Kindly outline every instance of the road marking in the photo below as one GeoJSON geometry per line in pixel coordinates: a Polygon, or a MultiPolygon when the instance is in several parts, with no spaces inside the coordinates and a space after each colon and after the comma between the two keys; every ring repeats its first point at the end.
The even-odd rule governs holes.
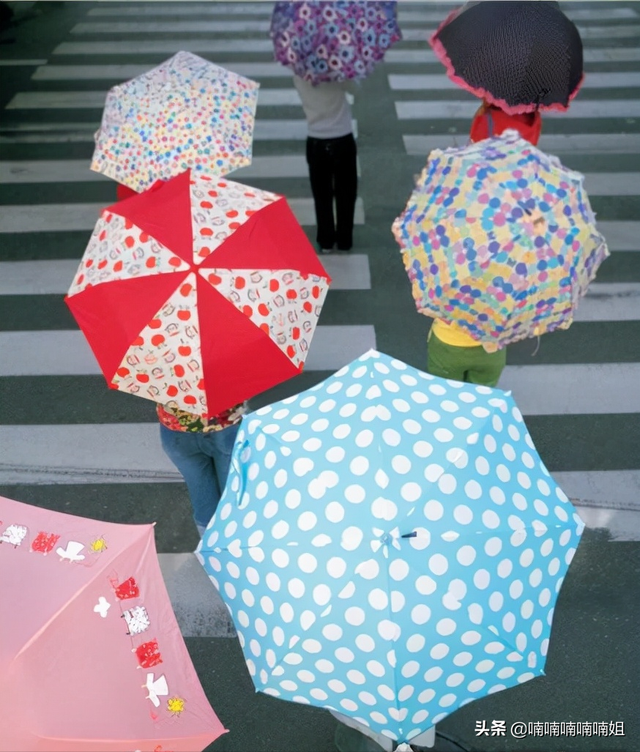
{"type": "Polygon", "coordinates": [[[607,173],[603,172],[601,173],[585,173],[585,186],[590,196],[636,196],[640,195],[640,173],[627,172],[607,173]]]}
{"type": "MultiPolygon", "coordinates": [[[[542,133],[539,145],[542,150],[554,154],[635,154],[640,153],[640,134],[632,133],[619,134],[613,133],[591,134],[546,134],[542,133]]],[[[448,133],[439,135],[402,135],[407,154],[414,155],[427,155],[431,150],[435,149],[466,145],[469,139],[467,134],[453,134],[448,133]]]]}
{"type": "MultiPolygon", "coordinates": [[[[94,134],[101,124],[97,121],[93,123],[20,123],[8,126],[0,127],[0,143],[53,143],[76,142],[94,142],[94,134]],[[57,131],[66,131],[61,134],[57,131]]],[[[308,131],[306,120],[302,119],[264,119],[260,118],[255,121],[254,140],[306,140],[308,131]]],[[[357,135],[357,122],[352,119],[353,135],[357,135]]]]}
{"type": "MultiPolygon", "coordinates": [[[[585,63],[616,62],[635,62],[640,61],[640,47],[620,47],[618,48],[588,48],[583,50],[583,59],[585,63]]],[[[386,63],[395,64],[436,64],[440,61],[429,48],[414,49],[401,47],[397,46],[387,51],[384,59],[386,63]]]]}
{"type": "MultiPolygon", "coordinates": [[[[90,170],[88,160],[26,160],[24,161],[0,161],[0,184],[68,182],[82,182],[108,179],[104,175],[90,170]]],[[[233,180],[243,181],[255,178],[295,178],[308,176],[308,167],[304,155],[285,155],[253,157],[252,164],[229,173],[233,180]]]]}
{"type": "Polygon", "coordinates": [[[84,143],[94,141],[92,133],[42,133],[40,134],[24,134],[16,136],[4,136],[0,135],[0,144],[44,143],[84,143]]]}
{"type": "Polygon", "coordinates": [[[610,250],[623,251],[632,251],[636,252],[640,250],[640,222],[630,221],[598,221],[597,224],[598,229],[605,237],[610,250]]]}
{"type": "Polygon", "coordinates": [[[137,34],[170,33],[192,33],[225,34],[241,32],[269,32],[270,26],[270,20],[263,20],[243,19],[238,21],[230,20],[205,20],[202,18],[192,21],[177,20],[157,21],[146,20],[137,22],[132,20],[120,22],[84,22],[76,24],[71,30],[71,34],[112,34],[119,35],[131,33],[137,34]]]}
{"type": "MultiPolygon", "coordinates": [[[[16,94],[6,106],[6,109],[79,109],[104,108],[107,91],[55,91],[53,92],[23,92],[16,94]]],[[[301,106],[297,91],[293,87],[289,89],[270,89],[260,88],[258,95],[258,105],[269,106],[301,106]]]]}
{"type": "Polygon", "coordinates": [[[590,364],[565,364],[518,366],[506,366],[498,385],[502,389],[511,390],[523,415],[564,415],[620,413],[631,414],[640,413],[640,363],[612,363],[590,364]]]}
{"type": "MultiPolygon", "coordinates": [[[[583,20],[632,19],[638,19],[637,13],[632,8],[590,9],[574,9],[565,6],[567,16],[574,21],[583,20]]],[[[433,22],[438,23],[446,18],[446,12],[430,12],[400,8],[398,12],[398,19],[400,23],[413,22],[433,22]]]]}
{"type": "MultiPolygon", "coordinates": [[[[438,74],[388,74],[389,87],[396,91],[444,90],[459,89],[458,85],[443,72],[438,74]]],[[[640,87],[640,71],[609,72],[587,73],[581,88],[613,88],[640,87]]]]}
{"type": "MultiPolygon", "coordinates": [[[[578,26],[579,33],[583,41],[588,40],[607,40],[640,37],[640,25],[627,24],[617,26],[613,25],[597,26],[578,26]]],[[[427,41],[435,32],[437,28],[411,27],[402,27],[403,42],[420,41],[427,41]]]]}
{"type": "MultiPolygon", "coordinates": [[[[448,120],[453,119],[471,119],[478,108],[478,102],[475,98],[468,101],[445,100],[431,101],[418,100],[410,101],[395,101],[397,117],[401,120],[414,119],[448,120]]],[[[561,117],[566,120],[592,118],[635,118],[640,117],[640,100],[580,100],[572,102],[568,112],[545,112],[545,117],[561,117]]]]}
{"type": "MultiPolygon", "coordinates": [[[[157,473],[159,482],[180,480],[180,474],[162,450],[157,422],[134,424],[103,424],[98,431],[93,424],[18,426],[0,426],[0,445],[4,446],[0,464],[0,477],[22,472],[24,466],[33,477],[32,483],[42,482],[37,469],[48,478],[58,478],[57,483],[76,482],[88,482],[79,478],[95,477],[96,483],[129,482],[151,482],[157,473]],[[25,458],[35,460],[32,465],[25,462],[25,458]],[[9,428],[16,428],[14,435],[10,435],[9,428]],[[33,451],[28,451],[31,444],[33,451]]],[[[149,416],[154,417],[154,404],[149,400],[149,416]]]]}
{"type": "MultiPolygon", "coordinates": [[[[43,65],[37,68],[31,77],[34,80],[90,80],[111,79],[117,81],[125,81],[143,74],[156,66],[149,64],[120,64],[116,65],[43,65]]],[[[280,77],[289,78],[293,75],[292,70],[277,62],[243,63],[225,61],[222,67],[238,74],[252,78],[280,77]]]]}
{"type": "Polygon", "coordinates": [[[53,50],[53,55],[123,55],[127,56],[139,54],[162,53],[173,55],[179,50],[190,51],[196,53],[242,53],[246,54],[247,50],[254,52],[268,52],[273,53],[273,44],[270,38],[262,39],[212,39],[179,39],[108,41],[102,42],[63,42],[53,50]]]}
{"type": "Polygon", "coordinates": [[[146,2],[142,4],[129,3],[126,7],[97,7],[88,11],[87,16],[94,17],[118,17],[143,15],[158,16],[189,16],[194,15],[201,18],[210,15],[266,15],[270,16],[273,10],[272,5],[264,2],[255,3],[247,2],[235,2],[231,3],[217,2],[193,5],[186,3],[181,3],[179,9],[174,3],[156,2],[152,4],[146,2]]]}
{"type": "Polygon", "coordinates": [[[193,553],[180,553],[178,554],[158,554],[160,566],[175,615],[183,637],[236,637],[235,626],[228,610],[218,591],[193,553]]]}
{"type": "Polygon", "coordinates": [[[41,132],[58,131],[87,130],[92,133],[99,127],[100,123],[80,122],[51,122],[41,121],[32,123],[28,122],[20,122],[9,125],[0,125],[0,133],[9,133],[26,131],[29,132],[41,132]]]}
{"type": "MultiPolygon", "coordinates": [[[[25,160],[23,161],[0,161],[0,184],[78,182],[82,182],[108,179],[104,175],[90,170],[88,160],[25,160]]],[[[263,156],[253,157],[251,164],[227,173],[235,180],[241,182],[254,179],[285,178],[295,178],[308,177],[308,166],[304,155],[283,155],[263,156]]],[[[357,171],[360,176],[360,165],[357,159],[357,171]]]]}
{"type": "MultiPolygon", "coordinates": [[[[10,360],[4,357],[0,363],[0,376],[93,375],[101,374],[99,366],[82,332],[78,330],[54,330],[50,331],[34,331],[0,332],[0,351],[11,354],[10,360]]],[[[335,371],[376,346],[375,330],[373,325],[344,325],[326,326],[318,325],[316,329],[305,365],[306,371],[335,371]]]]}
{"type": "MultiPolygon", "coordinates": [[[[25,205],[0,205],[0,234],[11,233],[62,231],[77,231],[92,230],[101,212],[110,203],[41,204],[25,205]]],[[[304,226],[315,225],[315,214],[312,198],[287,198],[288,203],[300,224],[304,226]]],[[[362,199],[357,198],[354,221],[356,225],[364,225],[364,211],[362,199]]]]}
{"type": "Polygon", "coordinates": [[[574,316],[574,321],[579,322],[625,321],[640,321],[640,283],[592,283],[589,287],[587,294],[580,302],[579,306],[574,316]]]}
{"type": "Polygon", "coordinates": [[[0,60],[0,66],[18,67],[45,66],[49,62],[45,59],[15,59],[13,60],[0,60]]]}
{"type": "MultiPolygon", "coordinates": [[[[66,294],[79,265],[79,259],[60,259],[56,260],[19,261],[0,262],[0,295],[21,295],[66,294]]],[[[364,290],[372,289],[368,254],[348,253],[349,254],[331,254],[321,257],[321,262],[332,279],[330,290],[364,290]]]]}
{"type": "Polygon", "coordinates": [[[565,472],[552,472],[553,477],[563,489],[571,488],[570,498],[577,501],[586,508],[600,506],[610,510],[624,510],[640,512],[640,470],[624,470],[565,472]]]}

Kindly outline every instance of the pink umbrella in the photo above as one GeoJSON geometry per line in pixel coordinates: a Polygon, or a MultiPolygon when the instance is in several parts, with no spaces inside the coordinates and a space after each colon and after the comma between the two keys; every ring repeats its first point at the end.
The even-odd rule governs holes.
{"type": "Polygon", "coordinates": [[[225,731],[206,698],[186,648],[163,581],[155,549],[153,525],[128,525],[108,523],[51,511],[0,497],[0,750],[8,752],[34,751],[85,752],[169,752],[202,750],[225,731]]]}

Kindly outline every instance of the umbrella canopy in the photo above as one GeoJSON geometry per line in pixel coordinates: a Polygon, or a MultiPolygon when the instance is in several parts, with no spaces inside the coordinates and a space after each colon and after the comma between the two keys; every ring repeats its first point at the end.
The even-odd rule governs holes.
{"type": "Polygon", "coordinates": [[[583,186],[583,176],[562,166],[558,159],[545,154],[520,137],[518,133],[509,129],[498,138],[488,139],[465,147],[433,151],[404,210],[391,227],[400,246],[419,312],[460,326],[477,341],[502,347],[514,341],[570,326],[573,313],[602,261],[610,254],[603,237],[595,228],[595,219],[583,186]]]}
{"type": "Polygon", "coordinates": [[[47,510],[0,497],[0,600],[3,604],[0,628],[0,749],[9,752],[126,752],[165,749],[191,751],[204,749],[225,731],[206,699],[178,627],[163,580],[155,549],[153,525],[128,525],[108,523],[47,510]]]}
{"type": "Polygon", "coordinates": [[[112,88],[107,95],[101,126],[95,135],[96,146],[90,169],[105,174],[138,192],[145,190],[157,180],[170,178],[188,169],[221,175],[251,163],[253,129],[259,84],[216,65],[190,52],[181,51],[154,69],[125,83],[112,88]]]}
{"type": "Polygon", "coordinates": [[[539,458],[519,411],[508,392],[436,378],[372,350],[315,387],[245,417],[238,434],[225,493],[196,553],[231,610],[255,687],[276,697],[335,709],[395,740],[411,739],[469,701],[543,674],[555,601],[584,525],[539,458]]]}
{"type": "Polygon", "coordinates": [[[209,417],[301,372],[330,280],[284,197],[224,179],[186,172],[138,196],[117,203],[103,210],[65,300],[83,331],[111,387],[209,417]]]}
{"type": "Polygon", "coordinates": [[[483,0],[453,11],[429,40],[436,54],[446,67],[449,77],[457,84],[511,114],[553,109],[566,110],[578,91],[583,77],[582,42],[577,28],[563,13],[556,2],[523,2],[483,0]]]}
{"type": "Polygon", "coordinates": [[[313,84],[363,78],[370,74],[377,63],[383,59],[386,50],[402,37],[396,16],[396,2],[366,2],[362,0],[358,2],[347,1],[329,2],[276,2],[272,13],[271,32],[276,59],[284,65],[291,68],[295,74],[313,84]]]}

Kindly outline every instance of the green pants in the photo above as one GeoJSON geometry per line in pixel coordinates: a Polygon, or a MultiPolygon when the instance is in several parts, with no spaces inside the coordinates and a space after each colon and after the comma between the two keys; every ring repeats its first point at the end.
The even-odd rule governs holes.
{"type": "Polygon", "coordinates": [[[430,332],[428,340],[427,370],[430,374],[444,378],[465,382],[480,384],[492,387],[496,386],[506,362],[506,348],[490,353],[486,352],[482,346],[470,347],[463,347],[446,344],[435,335],[430,332]]]}

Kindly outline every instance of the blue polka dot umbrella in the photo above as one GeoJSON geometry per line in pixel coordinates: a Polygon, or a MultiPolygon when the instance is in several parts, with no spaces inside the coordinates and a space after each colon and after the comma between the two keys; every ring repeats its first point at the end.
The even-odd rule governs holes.
{"type": "Polygon", "coordinates": [[[433,151],[404,212],[395,221],[392,228],[401,250],[419,312],[457,325],[480,343],[501,347],[518,340],[571,326],[574,312],[603,260],[610,254],[604,239],[595,226],[595,218],[582,184],[583,176],[562,166],[557,158],[545,154],[520,137],[516,131],[510,130],[498,137],[459,148],[433,151]]]}
{"type": "Polygon", "coordinates": [[[510,394],[496,389],[440,379],[372,350],[311,389],[245,416],[236,440],[226,491],[196,553],[230,610],[256,689],[277,697],[336,710],[397,741],[409,741],[464,704],[543,674],[556,598],[584,525],[539,458],[521,415],[510,394]]]}

